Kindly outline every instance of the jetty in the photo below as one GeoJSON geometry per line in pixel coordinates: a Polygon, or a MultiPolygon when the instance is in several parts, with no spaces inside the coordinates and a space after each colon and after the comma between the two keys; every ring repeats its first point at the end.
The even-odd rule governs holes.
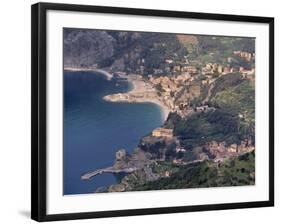
{"type": "Polygon", "coordinates": [[[93,178],[95,176],[105,173],[131,173],[137,170],[139,168],[133,167],[117,168],[116,168],[112,166],[111,167],[107,167],[105,168],[99,169],[83,174],[81,177],[82,180],[89,180],[93,178]]]}

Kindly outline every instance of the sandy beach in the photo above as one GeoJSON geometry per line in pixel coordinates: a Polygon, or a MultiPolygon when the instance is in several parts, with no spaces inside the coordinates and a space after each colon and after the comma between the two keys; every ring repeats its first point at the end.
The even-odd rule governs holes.
{"type": "MultiPolygon", "coordinates": [[[[161,99],[157,94],[157,92],[151,84],[144,81],[137,75],[132,75],[124,76],[118,75],[122,78],[126,78],[129,83],[131,84],[131,88],[129,92],[125,93],[121,93],[110,95],[105,96],[104,99],[105,100],[112,102],[120,102],[143,103],[153,103],[158,105],[161,109],[162,116],[164,121],[166,120],[169,114],[170,110],[164,103],[161,99]]],[[[91,68],[64,67],[64,71],[88,71],[95,72],[99,74],[104,75],[107,80],[111,80],[113,76],[113,75],[104,70],[91,68]]]]}
{"type": "Polygon", "coordinates": [[[103,99],[112,102],[119,102],[140,103],[153,103],[158,105],[161,109],[162,116],[164,121],[166,120],[170,111],[170,110],[164,103],[157,94],[157,92],[150,84],[135,76],[131,75],[130,74],[127,78],[128,82],[130,83],[132,87],[130,91],[126,93],[119,93],[105,96],[103,99]]]}

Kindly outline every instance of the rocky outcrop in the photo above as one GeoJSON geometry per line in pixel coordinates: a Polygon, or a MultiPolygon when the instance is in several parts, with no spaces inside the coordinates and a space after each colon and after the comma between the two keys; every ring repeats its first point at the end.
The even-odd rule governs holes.
{"type": "Polygon", "coordinates": [[[165,59],[173,55],[182,56],[187,53],[185,49],[180,47],[181,45],[175,35],[169,34],[138,32],[130,32],[108,31],[89,29],[84,29],[64,28],[64,37],[63,41],[64,51],[64,68],[107,68],[112,71],[141,72],[142,74],[152,72],[165,65],[165,59]]]}
{"type": "Polygon", "coordinates": [[[104,31],[83,30],[79,29],[69,29],[65,28],[64,31],[64,67],[80,68],[81,67],[95,67],[104,61],[108,60],[110,61],[114,53],[114,39],[104,31]]]}

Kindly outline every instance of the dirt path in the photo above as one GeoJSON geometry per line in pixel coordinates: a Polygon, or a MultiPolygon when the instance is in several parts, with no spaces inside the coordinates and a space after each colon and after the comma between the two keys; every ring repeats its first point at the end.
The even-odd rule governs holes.
{"type": "Polygon", "coordinates": [[[205,99],[202,101],[203,105],[207,102],[208,102],[211,96],[212,89],[214,88],[214,82],[212,83],[211,84],[208,90],[208,93],[205,99]]]}

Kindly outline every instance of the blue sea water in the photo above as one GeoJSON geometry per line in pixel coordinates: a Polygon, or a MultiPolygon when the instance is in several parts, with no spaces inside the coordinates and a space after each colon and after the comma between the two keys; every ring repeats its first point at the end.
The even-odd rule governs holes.
{"type": "Polygon", "coordinates": [[[109,174],[103,174],[95,177],[91,180],[87,181],[80,179],[82,173],[113,165],[115,157],[115,153],[118,149],[123,148],[130,152],[134,150],[138,144],[141,137],[149,133],[155,128],[160,126],[163,122],[159,106],[149,103],[134,104],[128,103],[118,103],[106,102],[101,98],[106,95],[121,92],[127,92],[130,88],[129,82],[117,79],[107,80],[101,75],[91,72],[64,72],[64,150],[63,154],[64,178],[64,195],[75,194],[94,193],[98,187],[105,187],[117,182],[116,176],[109,174]]]}

